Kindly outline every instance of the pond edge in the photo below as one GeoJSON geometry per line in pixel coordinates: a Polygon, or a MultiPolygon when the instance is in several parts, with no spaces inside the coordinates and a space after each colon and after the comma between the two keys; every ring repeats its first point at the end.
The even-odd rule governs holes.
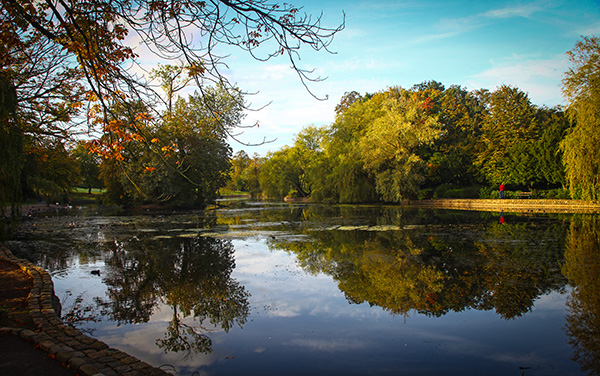
{"type": "Polygon", "coordinates": [[[400,205],[425,208],[440,209],[452,209],[465,210],[488,211],[500,212],[500,211],[532,213],[600,213],[600,203],[589,201],[576,200],[530,199],[434,199],[432,200],[411,200],[403,201],[400,205]]]}
{"type": "Polygon", "coordinates": [[[69,368],[84,376],[122,375],[133,376],[157,376],[172,375],[159,368],[154,367],[136,358],[117,349],[109,347],[106,343],[86,335],[79,330],[64,323],[56,313],[57,302],[51,277],[43,268],[37,266],[26,260],[18,258],[4,246],[0,244],[0,258],[16,264],[33,279],[33,284],[28,297],[28,311],[37,329],[34,331],[29,329],[4,327],[0,329],[0,335],[11,335],[18,336],[24,340],[31,342],[69,368]]]}

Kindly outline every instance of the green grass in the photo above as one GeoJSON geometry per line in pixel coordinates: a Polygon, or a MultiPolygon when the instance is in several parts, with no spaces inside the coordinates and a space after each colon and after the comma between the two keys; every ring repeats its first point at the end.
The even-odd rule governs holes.
{"type": "MultiPolygon", "coordinates": [[[[72,193],[79,194],[88,194],[88,188],[77,187],[73,187],[75,188],[72,188],[72,193]]],[[[93,188],[91,192],[93,194],[91,195],[96,195],[104,193],[104,189],[93,188]]]]}
{"type": "Polygon", "coordinates": [[[218,193],[222,196],[229,196],[246,195],[250,194],[249,192],[245,191],[235,191],[224,189],[220,189],[218,193]]]}

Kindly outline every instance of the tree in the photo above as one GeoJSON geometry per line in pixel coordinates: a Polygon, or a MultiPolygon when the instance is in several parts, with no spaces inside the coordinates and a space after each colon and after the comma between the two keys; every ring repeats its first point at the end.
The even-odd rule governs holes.
{"type": "Polygon", "coordinates": [[[436,116],[430,114],[431,107],[428,98],[422,99],[414,93],[408,92],[400,88],[394,88],[389,91],[386,99],[383,103],[383,115],[375,120],[360,142],[361,154],[365,164],[365,168],[375,175],[377,191],[381,194],[384,200],[390,202],[398,202],[406,198],[415,197],[420,185],[424,179],[424,171],[425,163],[417,154],[417,149],[423,145],[431,144],[440,135],[440,128],[436,116]]]}
{"type": "Polygon", "coordinates": [[[35,139],[30,138],[26,140],[25,147],[26,158],[23,172],[24,178],[23,180],[29,190],[45,199],[47,203],[63,200],[63,194],[68,193],[77,182],[79,177],[79,166],[75,159],[69,152],[65,144],[58,140],[44,140],[40,141],[35,139]]]}
{"type": "Polygon", "coordinates": [[[310,187],[307,185],[306,172],[298,161],[297,156],[297,149],[287,146],[275,152],[267,154],[267,158],[262,167],[260,174],[260,185],[263,192],[267,197],[276,198],[283,198],[289,195],[297,195],[301,197],[307,197],[311,194],[310,187]]]}
{"type": "Polygon", "coordinates": [[[563,152],[559,146],[564,138],[569,127],[568,119],[564,112],[559,108],[541,108],[537,109],[537,121],[542,133],[535,146],[536,151],[538,168],[541,177],[547,185],[556,185],[564,187],[566,184],[563,160],[563,152]]]}
{"type": "Polygon", "coordinates": [[[539,181],[536,164],[532,146],[539,136],[536,120],[536,112],[526,93],[507,85],[503,85],[491,94],[489,101],[489,113],[485,116],[482,127],[482,132],[479,150],[475,163],[480,169],[487,181],[493,184],[508,183],[530,185],[539,181]]]}
{"type": "Polygon", "coordinates": [[[247,188],[252,196],[253,197],[259,197],[261,193],[260,178],[261,171],[264,160],[258,153],[254,153],[250,159],[249,164],[246,168],[242,173],[242,177],[243,181],[247,183],[247,188]]]}
{"type": "Polygon", "coordinates": [[[481,124],[486,111],[483,105],[474,92],[469,92],[458,86],[452,86],[446,89],[442,88],[443,92],[437,97],[439,120],[441,128],[440,136],[426,153],[422,154],[428,165],[427,185],[434,186],[445,184],[464,187],[477,182],[477,173],[473,165],[477,141],[481,132],[481,124]]]}
{"type": "Polygon", "coordinates": [[[4,7],[0,4],[0,36],[3,42],[0,48],[0,100],[1,104],[0,155],[0,207],[3,215],[6,207],[10,207],[13,220],[19,217],[19,207],[22,197],[22,188],[28,184],[22,180],[22,170],[26,159],[24,144],[30,142],[49,144],[44,139],[64,140],[69,132],[74,135],[72,118],[79,113],[81,105],[82,87],[77,83],[80,78],[76,70],[65,68],[67,57],[65,51],[51,48],[50,43],[38,34],[22,32],[19,25],[9,13],[3,11],[4,7]]]}
{"type": "MultiPolygon", "coordinates": [[[[1,0],[0,7],[3,24],[1,33],[9,48],[19,48],[26,44],[26,38],[44,38],[53,52],[64,51],[67,57],[61,69],[76,71],[83,79],[91,106],[88,115],[95,120],[93,124],[107,125],[111,118],[110,113],[117,103],[125,104],[141,100],[148,105],[156,98],[156,93],[127,68],[137,63],[138,55],[125,41],[129,34],[135,34],[147,49],[163,60],[184,62],[188,76],[194,79],[198,87],[219,83],[228,89],[235,89],[220,72],[227,67],[222,48],[233,47],[249,53],[253,58],[263,61],[285,54],[303,83],[321,80],[310,71],[297,66],[300,46],[308,46],[316,50],[327,50],[335,34],[344,28],[344,24],[330,29],[321,25],[321,17],[313,18],[290,4],[271,4],[266,1],[196,1],[174,2],[162,0],[147,0],[141,1],[119,0],[112,1],[96,0],[85,1],[51,0],[40,1],[30,0],[1,0]]],[[[0,50],[0,59],[9,60],[10,54],[0,50]]],[[[111,134],[116,129],[110,128],[104,131],[111,134]]]]}
{"type": "Polygon", "coordinates": [[[295,138],[293,147],[287,146],[273,153],[269,153],[265,162],[262,167],[260,179],[261,190],[269,197],[273,197],[282,198],[289,195],[296,195],[300,197],[310,197],[313,191],[313,187],[315,183],[314,178],[317,174],[316,167],[316,163],[322,151],[321,146],[323,134],[323,130],[314,126],[310,126],[302,129],[295,138]]]}
{"type": "Polygon", "coordinates": [[[243,119],[241,101],[239,97],[232,98],[221,86],[204,88],[204,94],[196,93],[187,99],[178,98],[171,113],[167,113],[163,119],[157,120],[135,114],[143,113],[143,103],[122,108],[121,115],[112,121],[119,123],[137,123],[136,133],[143,133],[150,140],[149,144],[136,142],[135,134],[129,133],[120,134],[125,142],[118,142],[122,146],[114,151],[118,154],[114,158],[105,160],[105,183],[110,197],[143,202],[167,202],[179,206],[204,206],[216,198],[218,189],[226,184],[230,167],[231,148],[227,143],[226,130],[237,126],[243,119]],[[128,108],[135,108],[134,112],[128,112],[128,108]]]}
{"type": "Polygon", "coordinates": [[[335,106],[335,111],[336,115],[340,115],[345,111],[353,104],[358,101],[362,100],[362,96],[357,92],[356,91],[352,91],[350,92],[346,92],[342,97],[339,104],[335,106]]]}
{"type": "Polygon", "coordinates": [[[245,178],[244,173],[251,163],[251,159],[244,150],[240,150],[239,152],[235,154],[231,160],[232,168],[230,174],[231,179],[228,184],[227,188],[233,191],[248,191],[248,183],[245,178]]]}
{"type": "Polygon", "coordinates": [[[72,154],[76,161],[78,162],[81,180],[77,183],[82,184],[87,190],[90,195],[93,188],[102,188],[102,182],[100,179],[100,169],[101,159],[96,154],[90,153],[86,147],[84,142],[79,142],[73,151],[72,154]]]}
{"type": "Polygon", "coordinates": [[[360,141],[375,119],[381,116],[383,111],[382,106],[385,97],[384,93],[368,94],[362,96],[351,93],[343,97],[336,113],[336,118],[324,140],[324,153],[327,159],[323,161],[323,171],[330,171],[329,176],[321,186],[325,198],[342,203],[374,202],[380,200],[375,188],[375,177],[365,169],[364,162],[361,156],[360,141]]]}
{"type": "Polygon", "coordinates": [[[17,106],[17,98],[16,91],[14,87],[4,74],[0,73],[0,239],[5,239],[7,216],[5,212],[7,207],[11,209],[10,218],[13,219],[19,217],[19,206],[14,204],[20,202],[21,196],[21,186],[20,175],[23,164],[24,158],[22,134],[16,125],[15,113],[17,106]]]}
{"type": "Polygon", "coordinates": [[[568,103],[567,113],[571,122],[571,127],[561,145],[564,155],[566,178],[572,197],[590,200],[598,200],[600,196],[600,39],[596,37],[583,37],[567,55],[572,65],[564,75],[562,91],[568,103]]]}
{"type": "Polygon", "coordinates": [[[167,97],[167,113],[172,112],[172,105],[174,98],[176,92],[183,90],[193,79],[187,73],[185,67],[158,64],[158,67],[152,70],[150,77],[159,80],[161,88],[165,93],[167,97]]]}

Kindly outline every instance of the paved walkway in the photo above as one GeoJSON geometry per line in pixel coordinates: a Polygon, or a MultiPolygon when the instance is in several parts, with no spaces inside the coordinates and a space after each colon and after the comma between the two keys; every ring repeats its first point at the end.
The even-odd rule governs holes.
{"type": "Polygon", "coordinates": [[[63,323],[56,313],[53,302],[55,298],[52,279],[46,271],[25,260],[17,258],[8,250],[0,244],[0,258],[7,260],[20,266],[22,270],[32,276],[33,284],[28,299],[28,306],[29,314],[37,329],[33,330],[18,328],[0,328],[0,335],[10,335],[18,337],[30,342],[81,376],[160,376],[171,375],[121,351],[110,347],[106,344],[96,339],[87,336],[77,329],[63,323]]]}
{"type": "Polygon", "coordinates": [[[503,211],[510,212],[537,213],[600,213],[600,202],[594,202],[578,200],[542,199],[438,199],[433,199],[431,200],[421,200],[407,201],[402,203],[403,205],[427,208],[488,211],[497,212],[503,211]]]}

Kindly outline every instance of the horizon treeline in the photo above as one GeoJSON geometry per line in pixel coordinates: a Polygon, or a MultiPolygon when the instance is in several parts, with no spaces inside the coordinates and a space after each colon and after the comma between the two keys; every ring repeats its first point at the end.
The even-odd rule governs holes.
{"type": "Polygon", "coordinates": [[[427,81],[407,89],[393,87],[374,93],[361,94],[355,91],[346,93],[336,107],[335,121],[329,126],[307,126],[296,135],[293,144],[267,154],[265,158],[251,158],[243,151],[236,154],[233,160],[232,180],[228,187],[276,198],[291,197],[309,197],[314,201],[344,203],[379,202],[399,202],[404,199],[463,196],[470,197],[493,197],[493,187],[503,183],[515,189],[563,190],[566,184],[561,145],[571,124],[561,107],[539,107],[532,104],[526,93],[512,86],[503,85],[492,92],[485,89],[470,91],[456,85],[446,87],[438,81],[427,81]]]}
{"type": "MultiPolygon", "coordinates": [[[[406,199],[422,199],[439,197],[494,198],[501,182],[508,187],[508,198],[517,190],[531,191],[536,198],[570,198],[598,201],[600,193],[600,38],[584,36],[567,55],[572,64],[564,76],[562,89],[567,106],[551,108],[532,104],[527,94],[514,86],[503,85],[492,91],[485,89],[469,91],[458,85],[446,86],[438,81],[426,81],[410,88],[392,87],[373,93],[346,92],[336,107],[334,123],[323,126],[307,126],[296,135],[293,144],[270,153],[264,158],[241,151],[234,156],[228,142],[244,118],[245,101],[241,89],[206,85],[186,98],[176,94],[191,81],[185,74],[191,67],[159,66],[152,71],[166,94],[166,107],[153,108],[146,102],[133,100],[107,105],[104,132],[92,140],[77,140],[77,117],[85,102],[71,96],[77,89],[63,84],[65,99],[49,104],[28,93],[33,87],[17,88],[4,76],[0,75],[0,94],[4,98],[0,111],[0,153],[0,197],[3,212],[19,217],[19,204],[31,199],[66,203],[73,187],[104,188],[104,203],[128,205],[153,204],[202,208],[214,201],[223,187],[272,198],[309,197],[314,201],[337,203],[399,202],[406,199]]],[[[37,76],[24,70],[23,82],[35,81],[37,76]]],[[[100,111],[100,107],[91,106],[89,111],[100,111]]],[[[41,59],[48,66],[53,61],[41,59]]]]}
{"type": "Polygon", "coordinates": [[[295,137],[293,145],[284,147],[261,158],[256,155],[251,159],[245,152],[238,153],[232,160],[233,168],[230,188],[246,188],[256,195],[261,194],[271,197],[309,197],[315,201],[346,203],[375,202],[398,202],[405,199],[437,197],[497,197],[497,188],[502,182],[510,189],[540,190],[534,196],[548,198],[559,197],[597,201],[600,194],[600,38],[583,36],[566,55],[571,64],[563,76],[562,89],[567,105],[550,108],[532,104],[526,93],[513,86],[503,85],[491,92],[486,89],[468,91],[457,85],[446,87],[441,82],[427,81],[409,88],[391,87],[376,93],[361,94],[355,91],[346,93],[336,107],[335,121],[330,126],[307,126],[295,137]]]}

